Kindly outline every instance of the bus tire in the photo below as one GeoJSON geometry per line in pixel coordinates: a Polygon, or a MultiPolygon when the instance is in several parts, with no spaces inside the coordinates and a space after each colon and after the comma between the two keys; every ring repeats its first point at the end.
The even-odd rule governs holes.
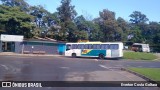
{"type": "Polygon", "coordinates": [[[104,59],[104,54],[99,54],[99,59],[104,59]]]}
{"type": "Polygon", "coordinates": [[[76,58],[76,53],[72,53],[72,58],[76,58]]]}

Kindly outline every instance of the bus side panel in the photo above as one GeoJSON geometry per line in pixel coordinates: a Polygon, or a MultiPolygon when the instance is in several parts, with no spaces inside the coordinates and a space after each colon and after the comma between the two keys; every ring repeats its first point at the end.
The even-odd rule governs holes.
{"type": "Polygon", "coordinates": [[[105,54],[103,55],[106,56],[106,50],[91,50],[87,49],[89,50],[82,50],[82,51],[81,55],[84,56],[93,56],[98,57],[100,53],[101,54],[105,54]]]}
{"type": "Polygon", "coordinates": [[[73,52],[73,50],[69,50],[65,51],[65,56],[71,56],[73,52]]]}
{"type": "Polygon", "coordinates": [[[120,55],[119,50],[111,50],[111,57],[120,57],[120,55]]]}
{"type": "Polygon", "coordinates": [[[76,53],[76,56],[81,56],[81,50],[79,49],[73,49],[73,53],[76,53]]]}
{"type": "Polygon", "coordinates": [[[119,57],[123,57],[123,51],[124,47],[123,43],[121,44],[119,44],[119,52],[118,50],[119,54],[119,57]]]}
{"type": "Polygon", "coordinates": [[[73,49],[71,50],[65,51],[65,56],[72,56],[73,52],[74,54],[75,52],[76,56],[81,56],[81,50],[79,49],[73,49]]]}

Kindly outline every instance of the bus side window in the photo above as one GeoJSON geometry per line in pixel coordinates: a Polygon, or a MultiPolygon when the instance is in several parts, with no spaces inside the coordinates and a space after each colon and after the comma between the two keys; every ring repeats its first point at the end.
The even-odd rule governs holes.
{"type": "Polygon", "coordinates": [[[97,49],[97,45],[95,44],[93,44],[93,49],[97,49]]]}
{"type": "Polygon", "coordinates": [[[101,49],[109,49],[109,44],[101,44],[101,49]]]}
{"type": "Polygon", "coordinates": [[[100,49],[100,44],[94,44],[93,47],[93,49],[100,49]]]}
{"type": "Polygon", "coordinates": [[[84,47],[84,49],[89,49],[89,45],[87,44],[85,44],[84,47]]]}
{"type": "Polygon", "coordinates": [[[101,48],[102,50],[105,49],[105,45],[103,44],[101,44],[101,48]]]}
{"type": "Polygon", "coordinates": [[[100,44],[96,44],[96,48],[99,49],[101,48],[101,45],[100,44]]]}
{"type": "Polygon", "coordinates": [[[79,48],[78,47],[77,43],[76,45],[75,43],[75,49],[79,48]]]}
{"type": "Polygon", "coordinates": [[[82,45],[84,44],[78,44],[77,47],[77,49],[82,49],[82,45]]]}
{"type": "Polygon", "coordinates": [[[81,44],[81,49],[84,49],[84,44],[81,44]]]}
{"type": "Polygon", "coordinates": [[[108,44],[106,44],[105,47],[106,49],[110,49],[110,45],[108,44]]]}
{"type": "Polygon", "coordinates": [[[118,44],[110,44],[110,49],[119,49],[119,48],[118,44]]]}
{"type": "Polygon", "coordinates": [[[72,49],[77,49],[77,44],[73,44],[72,47],[72,49]]]}
{"type": "Polygon", "coordinates": [[[76,48],[80,49],[84,49],[84,44],[78,44],[78,47],[76,48]]]}
{"type": "Polygon", "coordinates": [[[80,44],[77,44],[77,49],[80,49],[80,44]]]}
{"type": "Polygon", "coordinates": [[[93,49],[93,45],[91,44],[89,44],[88,47],[88,49],[93,49]]]}

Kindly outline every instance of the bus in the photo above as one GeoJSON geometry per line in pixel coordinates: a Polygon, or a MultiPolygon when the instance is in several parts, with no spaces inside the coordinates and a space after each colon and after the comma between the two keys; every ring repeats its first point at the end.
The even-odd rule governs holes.
{"type": "Polygon", "coordinates": [[[110,58],[118,58],[123,57],[123,43],[121,42],[108,42],[104,43],[100,42],[87,42],[85,43],[66,43],[65,57],[66,56],[70,56],[75,58],[76,57],[99,57],[99,59],[110,58]]]}
{"type": "Polygon", "coordinates": [[[150,52],[150,49],[149,44],[136,43],[135,42],[132,46],[131,50],[137,52],[150,52]]]}

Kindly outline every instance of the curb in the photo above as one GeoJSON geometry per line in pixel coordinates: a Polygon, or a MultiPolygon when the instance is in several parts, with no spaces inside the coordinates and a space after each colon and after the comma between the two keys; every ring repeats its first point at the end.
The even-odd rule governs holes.
{"type": "Polygon", "coordinates": [[[160,58],[156,59],[150,60],[136,60],[128,59],[124,59],[122,60],[131,61],[160,61],[160,58]]]}
{"type": "Polygon", "coordinates": [[[156,59],[152,60],[154,61],[160,61],[160,58],[156,59]]]}
{"type": "MultiPolygon", "coordinates": [[[[131,73],[144,79],[145,80],[152,83],[156,83],[159,86],[160,83],[157,82],[145,76],[138,73],[125,68],[121,68],[121,70],[129,72],[129,73],[131,73]]],[[[160,88],[160,87],[159,88],[160,88]]]]}

